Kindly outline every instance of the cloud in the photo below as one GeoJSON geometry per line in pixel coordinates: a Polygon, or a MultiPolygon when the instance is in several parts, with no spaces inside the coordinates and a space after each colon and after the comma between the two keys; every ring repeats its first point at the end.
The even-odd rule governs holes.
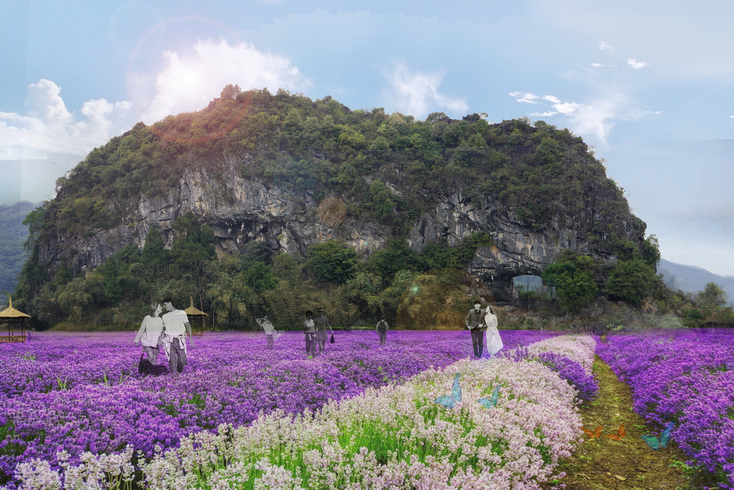
{"type": "Polygon", "coordinates": [[[442,75],[424,73],[410,70],[404,63],[400,62],[395,64],[392,70],[385,74],[390,88],[390,92],[387,97],[398,111],[420,118],[427,116],[431,112],[446,110],[450,112],[463,114],[470,108],[464,98],[451,97],[441,94],[438,90],[442,80],[442,75]]]}
{"type": "Polygon", "coordinates": [[[531,93],[525,92],[512,92],[508,94],[514,98],[518,101],[516,102],[537,104],[540,97],[531,93]]]}
{"type": "Polygon", "coordinates": [[[113,136],[122,132],[134,125],[135,117],[131,102],[127,101],[112,103],[104,99],[91,100],[84,103],[79,113],[73,113],[68,110],[60,94],[62,89],[51,81],[42,78],[38,83],[31,84],[28,89],[26,114],[0,112],[0,160],[59,159],[76,163],[95,147],[103,144],[113,136]]]}
{"type": "Polygon", "coordinates": [[[627,64],[631,66],[634,69],[640,69],[646,66],[648,66],[648,63],[640,61],[635,60],[637,59],[632,58],[628,58],[627,60],[627,64]]]}
{"type": "Polygon", "coordinates": [[[646,114],[658,115],[662,114],[662,111],[658,110],[659,111],[651,111],[647,110],[643,112],[646,114]]]}
{"type": "Polygon", "coordinates": [[[287,58],[258,50],[248,43],[241,43],[231,46],[227,41],[199,40],[190,55],[182,55],[169,51],[163,52],[168,65],[155,78],[153,90],[148,84],[152,81],[143,74],[131,74],[128,78],[128,86],[133,100],[144,102],[147,98],[145,92],[155,94],[143,112],[142,119],[147,125],[170,115],[205,107],[210,101],[220,95],[222,88],[228,84],[238,84],[243,90],[268,88],[273,92],[281,88],[293,91],[301,91],[312,85],[287,58]]]}
{"type": "MultiPolygon", "coordinates": [[[[554,95],[546,95],[542,97],[534,96],[530,99],[534,103],[550,103],[550,110],[529,114],[534,117],[552,117],[558,115],[569,117],[568,125],[578,134],[595,136],[601,143],[605,144],[610,130],[614,127],[615,121],[623,117],[628,112],[629,102],[625,95],[617,93],[608,93],[596,98],[592,103],[585,104],[572,101],[564,101],[554,95]]],[[[525,102],[527,93],[519,92],[511,92],[511,96],[515,97],[518,102],[525,102]]]]}
{"type": "Polygon", "coordinates": [[[616,49],[604,41],[599,41],[598,44],[598,48],[603,51],[607,51],[611,53],[611,54],[615,54],[616,53],[616,49]]]}

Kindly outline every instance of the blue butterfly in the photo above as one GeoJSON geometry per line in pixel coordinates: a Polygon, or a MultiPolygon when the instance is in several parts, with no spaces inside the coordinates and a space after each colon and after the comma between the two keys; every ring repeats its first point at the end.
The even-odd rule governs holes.
{"type": "Polygon", "coordinates": [[[494,390],[490,398],[481,398],[477,401],[486,408],[490,408],[497,405],[499,396],[499,392],[500,386],[497,386],[494,390]]]}
{"type": "Polygon", "coordinates": [[[462,398],[461,389],[459,385],[459,381],[460,373],[455,376],[452,392],[452,395],[442,396],[436,399],[435,402],[444,406],[448,408],[453,408],[457,402],[461,402],[462,398]]]}
{"type": "Polygon", "coordinates": [[[675,424],[674,422],[671,422],[666,425],[666,427],[661,434],[659,440],[657,437],[650,435],[644,435],[641,437],[648,445],[651,449],[656,450],[666,447],[668,443],[672,430],[675,424]]]}

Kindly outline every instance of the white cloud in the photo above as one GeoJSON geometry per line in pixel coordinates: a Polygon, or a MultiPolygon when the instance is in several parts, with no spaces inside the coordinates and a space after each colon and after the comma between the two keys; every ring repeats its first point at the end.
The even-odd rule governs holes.
{"type": "Polygon", "coordinates": [[[640,69],[646,66],[648,66],[648,63],[640,61],[635,60],[637,59],[632,58],[628,58],[627,60],[627,64],[631,66],[634,69],[640,69]]]}
{"type": "Polygon", "coordinates": [[[398,111],[420,118],[425,117],[430,113],[440,110],[446,110],[450,112],[464,114],[469,108],[464,98],[451,97],[441,94],[438,90],[442,80],[442,75],[422,73],[410,70],[404,63],[400,62],[395,64],[392,70],[386,74],[390,89],[387,97],[398,111]]]}
{"type": "Polygon", "coordinates": [[[659,111],[651,111],[647,110],[643,112],[646,114],[658,115],[662,114],[662,111],[658,110],[659,111]]]}
{"type": "Polygon", "coordinates": [[[509,93],[510,96],[516,99],[517,102],[528,103],[536,104],[540,97],[531,93],[525,92],[516,92],[518,91],[509,93]]]}
{"type": "Polygon", "coordinates": [[[599,68],[597,67],[602,67],[605,65],[598,63],[591,63],[591,66],[599,68]]]}
{"type": "Polygon", "coordinates": [[[228,84],[239,84],[242,89],[261,88],[299,90],[310,84],[286,58],[259,51],[245,43],[231,46],[225,41],[198,41],[191,55],[181,56],[172,52],[163,53],[168,63],[159,74],[129,73],[127,81],[131,101],[110,102],[104,99],[87,100],[78,111],[69,111],[61,95],[61,88],[52,81],[43,79],[27,88],[26,114],[0,112],[0,160],[19,160],[40,159],[66,161],[70,168],[95,147],[105,144],[110,138],[130,129],[140,119],[149,124],[169,115],[204,107],[213,99],[219,96],[223,87],[228,84]]]}
{"type": "Polygon", "coordinates": [[[603,51],[607,51],[611,53],[611,54],[615,54],[616,53],[616,49],[604,41],[599,41],[598,44],[599,49],[603,51]]]}
{"type": "Polygon", "coordinates": [[[728,117],[733,118],[734,118],[734,115],[731,115],[728,117]]]}
{"type": "Polygon", "coordinates": [[[85,156],[91,149],[104,143],[113,136],[131,127],[136,120],[130,102],[111,103],[103,99],[91,100],[84,103],[79,114],[72,113],[67,108],[60,94],[61,90],[54,82],[43,79],[29,86],[27,97],[27,115],[0,112],[0,160],[56,159],[67,160],[74,163],[85,156]]]}
{"type": "MultiPolygon", "coordinates": [[[[191,55],[181,56],[177,53],[166,51],[164,55],[168,64],[156,77],[153,98],[141,117],[148,125],[170,115],[205,107],[210,101],[220,95],[222,88],[228,84],[238,84],[243,90],[267,88],[274,92],[280,88],[293,91],[301,91],[311,84],[287,58],[258,50],[246,42],[231,46],[224,40],[218,41],[206,40],[197,42],[191,55]]],[[[146,80],[146,76],[135,75],[128,78],[132,100],[145,100],[146,80]]]]}
{"type": "MultiPolygon", "coordinates": [[[[593,135],[604,145],[609,132],[614,126],[614,121],[624,118],[637,116],[628,114],[630,105],[626,96],[618,93],[608,93],[588,104],[580,103],[573,101],[564,101],[554,95],[547,95],[540,97],[534,96],[533,101],[544,101],[550,103],[550,109],[542,112],[531,113],[530,116],[537,117],[549,117],[560,115],[569,118],[568,124],[575,133],[582,135],[593,135]]],[[[525,92],[514,92],[510,94],[519,102],[523,101],[521,97],[525,92]]]]}

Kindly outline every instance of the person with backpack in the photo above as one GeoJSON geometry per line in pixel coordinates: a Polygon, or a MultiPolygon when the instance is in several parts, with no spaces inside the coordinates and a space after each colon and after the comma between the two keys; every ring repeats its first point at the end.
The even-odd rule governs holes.
{"type": "Polygon", "coordinates": [[[385,314],[381,315],[381,320],[377,323],[376,327],[377,333],[378,331],[380,345],[384,345],[386,342],[386,333],[388,329],[388,324],[385,319],[385,314]]]}

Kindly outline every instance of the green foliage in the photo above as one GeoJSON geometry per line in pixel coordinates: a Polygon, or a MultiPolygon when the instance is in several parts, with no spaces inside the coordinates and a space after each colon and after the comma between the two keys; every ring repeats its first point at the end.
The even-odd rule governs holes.
{"type": "Polygon", "coordinates": [[[609,275],[606,285],[607,292],[612,298],[625,301],[634,305],[639,306],[643,299],[647,297],[653,296],[661,283],[660,277],[656,276],[652,268],[643,260],[638,257],[632,260],[620,261],[609,275]]]}
{"type": "Polygon", "coordinates": [[[345,282],[355,274],[357,265],[357,255],[354,248],[341,244],[333,240],[328,240],[322,243],[317,243],[308,247],[308,265],[311,272],[318,281],[339,283],[340,284],[345,282]]]}
{"type": "Polygon", "coordinates": [[[728,304],[728,295],[722,286],[713,282],[710,282],[705,285],[704,289],[696,294],[696,300],[697,304],[711,310],[723,308],[728,304]]]}
{"type": "Polygon", "coordinates": [[[592,258],[588,256],[578,256],[574,251],[566,250],[559,255],[556,261],[548,265],[541,275],[544,284],[549,286],[563,308],[570,310],[574,313],[591,304],[599,292],[594,275],[599,268],[599,264],[592,258]]]}
{"type": "Polygon", "coordinates": [[[661,256],[659,248],[659,244],[656,235],[652,235],[646,239],[642,244],[641,256],[645,263],[651,267],[655,268],[660,260],[661,256]]]}

